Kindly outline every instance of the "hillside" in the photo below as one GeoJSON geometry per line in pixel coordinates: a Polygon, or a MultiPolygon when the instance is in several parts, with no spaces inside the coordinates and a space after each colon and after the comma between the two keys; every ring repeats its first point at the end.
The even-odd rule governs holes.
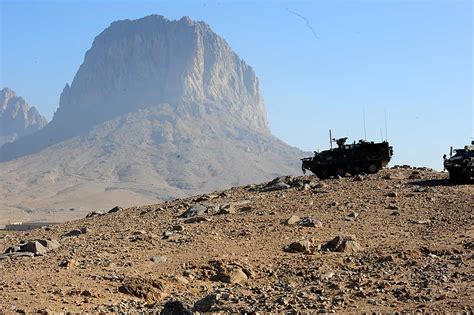
{"type": "Polygon", "coordinates": [[[71,84],[66,85],[60,97],[59,107],[50,123],[38,132],[4,145],[0,150],[0,226],[10,221],[30,221],[35,220],[62,221],[80,217],[92,210],[108,209],[116,205],[125,206],[149,203],[240,185],[268,180],[279,175],[300,174],[299,158],[303,155],[301,151],[284,143],[271,134],[258,79],[253,69],[232,50],[230,46],[205,23],[193,21],[186,17],[172,21],[158,15],[152,15],[140,19],[116,21],[95,38],[71,84]]]}
{"type": "Polygon", "coordinates": [[[105,210],[117,205],[125,207],[171,199],[264,180],[283,174],[294,174],[298,172],[300,151],[289,147],[277,138],[258,134],[227,125],[223,126],[210,115],[190,125],[188,120],[176,118],[169,106],[144,109],[101,124],[86,135],[76,137],[48,148],[36,154],[0,164],[0,194],[3,198],[0,202],[0,225],[13,221],[30,221],[34,220],[59,221],[82,217],[92,210],[105,210]]]}
{"type": "Polygon", "coordinates": [[[276,312],[315,311],[334,312],[472,312],[474,305],[473,256],[474,242],[473,213],[474,190],[472,185],[450,186],[446,174],[423,169],[390,169],[375,175],[319,181],[314,176],[280,178],[268,183],[244,186],[148,206],[139,206],[87,218],[24,234],[10,234],[0,239],[0,251],[23,241],[52,238],[60,243],[42,241],[48,248],[44,249],[37,245],[23,245],[45,254],[34,258],[11,253],[9,257],[1,256],[0,309],[15,312],[55,311],[112,312],[139,310],[160,311],[166,302],[177,299],[187,308],[202,312],[218,311],[241,312],[267,311],[276,312]]]}

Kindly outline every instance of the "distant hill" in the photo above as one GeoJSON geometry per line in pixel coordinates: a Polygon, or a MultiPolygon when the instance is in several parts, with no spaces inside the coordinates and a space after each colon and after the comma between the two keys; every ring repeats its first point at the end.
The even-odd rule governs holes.
{"type": "Polygon", "coordinates": [[[39,132],[6,145],[0,149],[0,194],[5,197],[0,203],[11,215],[19,213],[18,209],[26,210],[23,218],[48,217],[48,213],[57,218],[76,216],[91,209],[156,201],[267,180],[279,175],[298,173],[301,151],[288,145],[271,135],[258,80],[252,68],[234,53],[227,43],[203,22],[194,22],[185,17],[177,21],[171,21],[161,16],[153,15],[141,19],[114,22],[95,39],[71,85],[66,85],[61,95],[59,107],[50,123],[39,132]]]}
{"type": "Polygon", "coordinates": [[[45,117],[41,116],[35,107],[30,107],[24,99],[16,95],[14,91],[8,88],[3,88],[0,92],[0,146],[8,142],[11,142],[23,136],[31,134],[44,127],[48,123],[45,117]]]}

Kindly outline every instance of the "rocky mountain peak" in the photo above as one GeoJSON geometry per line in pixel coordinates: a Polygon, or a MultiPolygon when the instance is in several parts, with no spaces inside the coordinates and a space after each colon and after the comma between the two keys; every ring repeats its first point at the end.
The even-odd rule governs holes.
{"type": "Polygon", "coordinates": [[[192,125],[194,121],[218,121],[222,125],[247,132],[270,135],[267,117],[257,78],[253,69],[242,60],[219,35],[213,32],[209,25],[203,22],[196,22],[185,16],[179,20],[171,20],[159,15],[151,15],[137,20],[123,20],[114,22],[95,38],[71,84],[66,84],[60,97],[59,107],[52,120],[42,132],[34,137],[16,142],[4,147],[0,154],[0,160],[6,161],[25,155],[34,153],[54,144],[88,132],[95,126],[115,118],[148,108],[171,108],[173,117],[182,119],[192,125]]]}
{"type": "MultiPolygon", "coordinates": [[[[262,181],[278,176],[299,173],[302,152],[271,135],[257,78],[254,71],[205,22],[195,22],[186,17],[172,21],[156,14],[136,20],[126,20],[114,22],[96,37],[70,85],[66,85],[60,97],[59,107],[50,123],[37,133],[0,147],[0,163],[0,174],[0,196],[0,210],[17,214],[20,209],[34,209],[49,216],[51,209],[99,209],[119,202],[122,206],[138,203],[148,203],[262,181]]],[[[76,215],[74,211],[65,215],[76,215]]]]}
{"type": "Polygon", "coordinates": [[[262,132],[269,133],[268,124],[263,102],[259,89],[258,80],[252,68],[236,55],[225,41],[219,36],[204,22],[194,22],[188,17],[184,17],[179,20],[171,21],[159,15],[152,15],[136,20],[126,20],[114,22],[109,27],[96,37],[71,85],[64,88],[60,101],[60,106],[52,122],[66,120],[75,117],[79,127],[94,124],[134,110],[160,104],[171,104],[178,113],[198,116],[204,113],[213,113],[217,115],[227,115],[238,119],[244,127],[262,132]]]}
{"type": "Polygon", "coordinates": [[[10,142],[18,138],[35,132],[42,128],[47,124],[47,119],[41,116],[35,107],[30,107],[26,101],[21,97],[17,96],[15,92],[8,88],[3,88],[0,92],[0,146],[7,142],[10,142]]]}

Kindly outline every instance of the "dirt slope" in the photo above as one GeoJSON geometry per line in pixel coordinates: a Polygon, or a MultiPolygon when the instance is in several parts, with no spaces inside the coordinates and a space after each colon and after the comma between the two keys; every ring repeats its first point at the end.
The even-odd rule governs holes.
{"type": "Polygon", "coordinates": [[[0,241],[0,251],[25,240],[52,238],[61,242],[61,247],[47,252],[44,256],[0,259],[0,308],[4,313],[43,311],[117,312],[141,309],[159,311],[167,301],[177,299],[194,311],[300,311],[319,310],[343,312],[380,311],[472,311],[474,306],[474,228],[473,223],[474,185],[451,186],[446,180],[446,174],[423,170],[395,169],[361,178],[332,179],[320,182],[314,177],[283,178],[267,184],[238,187],[225,191],[167,202],[156,205],[131,208],[100,216],[88,218],[29,233],[4,236],[0,241]],[[75,236],[63,236],[67,232],[82,228],[75,236]],[[341,239],[326,243],[341,234],[341,239]]]}
{"type": "Polygon", "coordinates": [[[0,215],[0,226],[12,221],[28,221],[41,220],[57,222],[81,218],[91,211],[109,209],[116,205],[127,207],[139,204],[149,204],[171,199],[190,196],[200,193],[268,180],[276,176],[301,173],[299,159],[304,154],[299,150],[289,146],[273,136],[253,132],[240,128],[237,123],[221,124],[219,120],[209,115],[203,115],[200,120],[184,119],[174,116],[171,106],[162,105],[136,111],[99,125],[86,134],[52,146],[38,153],[0,164],[0,215]]]}

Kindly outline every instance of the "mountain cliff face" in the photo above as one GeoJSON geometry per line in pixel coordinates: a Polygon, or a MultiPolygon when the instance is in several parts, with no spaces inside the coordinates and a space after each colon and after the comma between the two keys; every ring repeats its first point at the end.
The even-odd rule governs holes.
{"type": "Polygon", "coordinates": [[[35,107],[30,107],[23,98],[17,96],[15,92],[8,88],[3,88],[0,92],[0,146],[7,142],[11,142],[18,138],[35,132],[42,128],[47,124],[47,119],[41,116],[35,107]]]}
{"type": "Polygon", "coordinates": [[[301,151],[288,145],[271,135],[257,78],[252,68],[237,56],[223,39],[213,32],[207,24],[184,18],[177,21],[170,21],[160,16],[150,16],[138,20],[114,22],[94,40],[70,86],[66,85],[60,97],[60,105],[51,122],[35,134],[6,145],[0,151],[0,191],[0,209],[17,220],[40,218],[59,220],[81,216],[92,208],[104,209],[118,204],[124,206],[143,203],[154,203],[161,200],[263,181],[280,175],[299,174],[301,151]],[[75,212],[57,210],[75,208],[75,212]]]}
{"type": "Polygon", "coordinates": [[[253,70],[233,52],[224,40],[212,31],[208,25],[203,22],[192,22],[188,17],[177,21],[170,21],[160,16],[153,15],[139,20],[115,22],[95,39],[72,83],[71,87],[66,86],[61,97],[60,107],[54,119],[61,120],[66,119],[73,115],[81,115],[81,124],[85,122],[86,117],[94,117],[93,123],[141,108],[163,103],[173,104],[177,110],[198,115],[207,112],[216,112],[237,117],[248,127],[268,133],[268,124],[262,98],[259,91],[258,81],[253,70]]]}
{"type": "Polygon", "coordinates": [[[50,124],[39,134],[10,145],[0,152],[0,160],[4,161],[28,154],[34,153],[46,147],[87,131],[93,126],[126,113],[139,109],[166,103],[172,105],[176,115],[183,117],[188,116],[199,120],[204,114],[221,117],[224,123],[230,119],[237,121],[240,126],[265,134],[269,134],[268,122],[257,78],[252,68],[237,56],[223,39],[211,30],[205,22],[194,22],[185,17],[177,21],[171,21],[161,16],[153,15],[137,20],[127,20],[114,22],[109,27],[96,37],[71,85],[66,85],[60,97],[60,105],[50,124]]]}

